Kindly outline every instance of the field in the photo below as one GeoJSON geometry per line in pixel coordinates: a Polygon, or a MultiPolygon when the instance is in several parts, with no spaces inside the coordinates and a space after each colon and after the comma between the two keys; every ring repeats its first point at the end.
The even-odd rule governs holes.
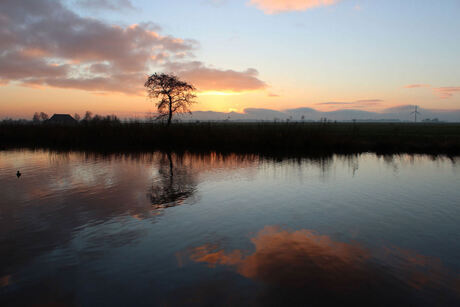
{"type": "Polygon", "coordinates": [[[253,153],[265,155],[290,155],[297,156],[315,154],[354,153],[368,152],[383,153],[417,153],[453,155],[460,155],[460,124],[396,123],[275,123],[271,122],[251,123],[184,123],[174,124],[169,127],[160,124],[138,123],[123,123],[106,121],[94,123],[83,123],[73,126],[61,126],[41,124],[26,124],[4,123],[0,124],[0,145],[2,149],[23,147],[32,148],[39,148],[106,151],[140,151],[163,150],[181,152],[207,152],[214,151],[218,152],[253,153]]]}

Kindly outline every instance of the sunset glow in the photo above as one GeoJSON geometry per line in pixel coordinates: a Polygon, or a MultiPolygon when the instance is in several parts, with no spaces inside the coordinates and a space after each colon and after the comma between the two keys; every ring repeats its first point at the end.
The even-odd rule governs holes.
{"type": "Polygon", "coordinates": [[[226,96],[241,95],[242,93],[233,92],[229,92],[213,91],[206,91],[198,93],[199,96],[226,96]]]}
{"type": "Polygon", "coordinates": [[[198,99],[192,111],[241,112],[248,108],[270,109],[276,111],[299,108],[311,108],[319,111],[354,110],[381,112],[396,107],[417,105],[421,108],[435,110],[460,110],[460,42],[455,39],[460,23],[457,17],[460,7],[459,1],[403,3],[399,1],[372,2],[329,0],[304,0],[172,1],[158,11],[153,2],[143,0],[100,1],[5,0],[0,5],[1,46],[0,61],[0,118],[30,118],[36,110],[51,113],[83,113],[87,110],[104,114],[116,114],[122,117],[141,117],[154,110],[154,102],[147,99],[143,84],[147,76],[155,72],[173,73],[196,87],[198,99]]]}

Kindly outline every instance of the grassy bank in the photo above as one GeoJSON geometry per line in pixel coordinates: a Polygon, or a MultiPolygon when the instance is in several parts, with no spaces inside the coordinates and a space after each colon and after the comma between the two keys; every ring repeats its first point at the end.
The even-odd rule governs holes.
{"type": "Polygon", "coordinates": [[[295,155],[372,152],[381,153],[415,153],[460,155],[460,124],[360,123],[191,123],[175,124],[168,128],[159,124],[103,122],[105,123],[87,123],[74,126],[61,126],[41,124],[34,125],[7,123],[0,124],[0,146],[4,149],[16,147],[113,151],[164,150],[200,152],[215,151],[220,152],[253,153],[268,155],[286,154],[295,155]]]}

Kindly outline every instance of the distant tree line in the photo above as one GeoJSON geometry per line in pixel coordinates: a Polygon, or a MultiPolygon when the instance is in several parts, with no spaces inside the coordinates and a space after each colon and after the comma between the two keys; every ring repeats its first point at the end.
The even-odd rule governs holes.
{"type": "Polygon", "coordinates": [[[33,116],[32,121],[35,123],[42,122],[48,120],[49,118],[48,114],[43,112],[35,112],[33,116]]]}
{"type": "MultiPolygon", "coordinates": [[[[83,124],[89,124],[104,123],[117,124],[121,123],[120,119],[115,115],[101,115],[97,114],[95,115],[90,111],[86,111],[83,118],[77,113],[74,114],[73,117],[78,123],[83,124]]],[[[45,123],[51,118],[48,114],[44,112],[35,112],[32,117],[32,120],[22,119],[14,119],[8,118],[1,121],[1,123],[6,124],[39,124],[45,123]]]]}
{"type": "Polygon", "coordinates": [[[74,115],[74,119],[80,122],[81,123],[119,123],[121,122],[119,118],[115,115],[105,115],[107,116],[99,115],[97,114],[93,116],[93,113],[90,111],[86,111],[85,114],[81,120],[80,114],[76,113],[74,115]]]}

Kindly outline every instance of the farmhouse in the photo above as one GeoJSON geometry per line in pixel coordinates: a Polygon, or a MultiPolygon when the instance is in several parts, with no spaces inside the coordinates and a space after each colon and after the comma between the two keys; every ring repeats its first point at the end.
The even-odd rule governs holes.
{"type": "Polygon", "coordinates": [[[67,114],[54,114],[50,119],[46,121],[46,123],[51,124],[70,125],[74,125],[78,123],[78,121],[74,119],[71,115],[67,114]]]}

